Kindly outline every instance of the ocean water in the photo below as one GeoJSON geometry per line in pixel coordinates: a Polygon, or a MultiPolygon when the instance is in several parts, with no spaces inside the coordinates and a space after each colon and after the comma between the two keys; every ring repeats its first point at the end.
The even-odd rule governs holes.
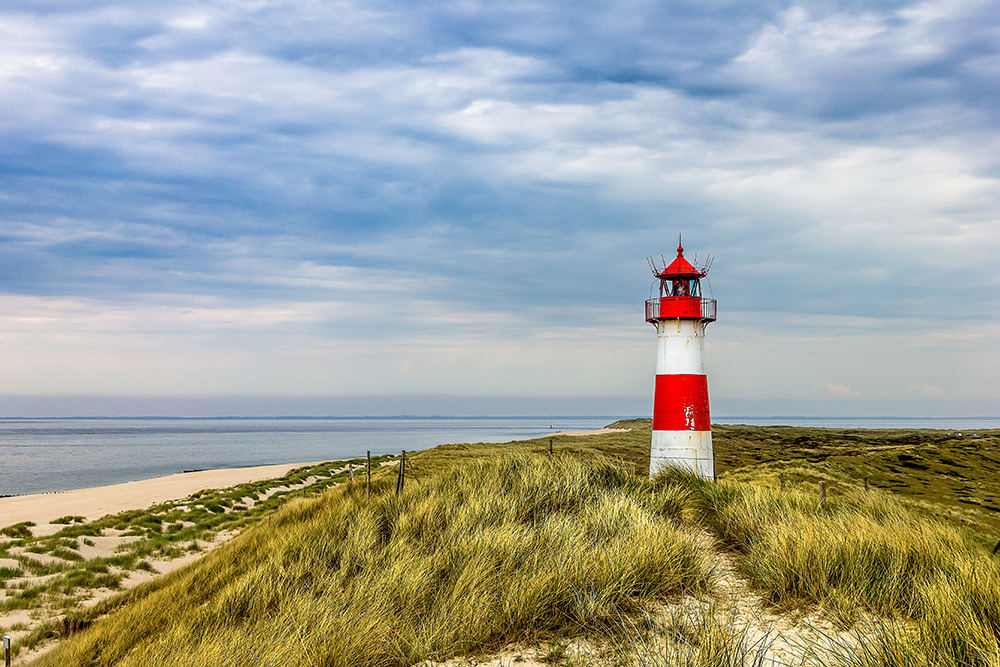
{"type": "Polygon", "coordinates": [[[373,455],[429,448],[440,444],[470,442],[502,442],[539,437],[555,431],[597,429],[615,421],[615,417],[544,418],[314,419],[97,419],[20,420],[0,419],[0,496],[53,492],[140,480],[192,470],[226,468],[363,457],[369,449],[373,455]]]}

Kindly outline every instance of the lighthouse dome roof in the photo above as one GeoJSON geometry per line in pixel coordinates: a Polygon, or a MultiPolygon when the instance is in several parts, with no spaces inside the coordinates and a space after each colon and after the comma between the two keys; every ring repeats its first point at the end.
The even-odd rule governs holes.
{"type": "Polygon", "coordinates": [[[677,248],[677,257],[661,272],[656,275],[661,278],[669,277],[686,277],[690,278],[703,276],[704,272],[693,266],[683,255],[684,248],[679,244],[677,248]]]}

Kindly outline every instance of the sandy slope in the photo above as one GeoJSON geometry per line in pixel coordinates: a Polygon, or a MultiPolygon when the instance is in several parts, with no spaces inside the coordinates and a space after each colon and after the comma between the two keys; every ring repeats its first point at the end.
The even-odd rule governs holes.
{"type": "Polygon", "coordinates": [[[181,499],[201,490],[228,487],[243,483],[282,477],[290,470],[317,463],[296,463],[182,473],[151,479],[57,493],[39,494],[0,498],[0,527],[24,521],[32,521],[40,526],[67,515],[79,515],[90,521],[111,513],[135,509],[143,509],[164,501],[181,499]]]}

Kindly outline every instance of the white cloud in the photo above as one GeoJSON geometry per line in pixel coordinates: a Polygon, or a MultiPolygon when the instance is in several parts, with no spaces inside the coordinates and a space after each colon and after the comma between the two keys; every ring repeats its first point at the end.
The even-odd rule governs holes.
{"type": "Polygon", "coordinates": [[[944,392],[939,388],[931,385],[910,385],[909,390],[918,395],[930,398],[936,398],[945,396],[944,392]]]}
{"type": "Polygon", "coordinates": [[[843,385],[835,385],[831,383],[827,383],[826,388],[829,392],[836,396],[852,398],[861,398],[861,394],[860,390],[855,390],[843,385]]]}

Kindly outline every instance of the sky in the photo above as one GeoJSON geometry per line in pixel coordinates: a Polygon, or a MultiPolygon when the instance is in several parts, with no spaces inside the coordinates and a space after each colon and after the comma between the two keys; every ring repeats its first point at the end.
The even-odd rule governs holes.
{"type": "Polygon", "coordinates": [[[541,2],[292,0],[128,1],[6,0],[0,17],[0,416],[143,415],[648,415],[651,410],[657,336],[642,314],[652,279],[646,257],[671,257],[679,237],[698,266],[713,258],[709,281],[720,314],[707,330],[705,356],[714,415],[1000,416],[1000,3],[959,0],[919,2],[541,2]]]}

